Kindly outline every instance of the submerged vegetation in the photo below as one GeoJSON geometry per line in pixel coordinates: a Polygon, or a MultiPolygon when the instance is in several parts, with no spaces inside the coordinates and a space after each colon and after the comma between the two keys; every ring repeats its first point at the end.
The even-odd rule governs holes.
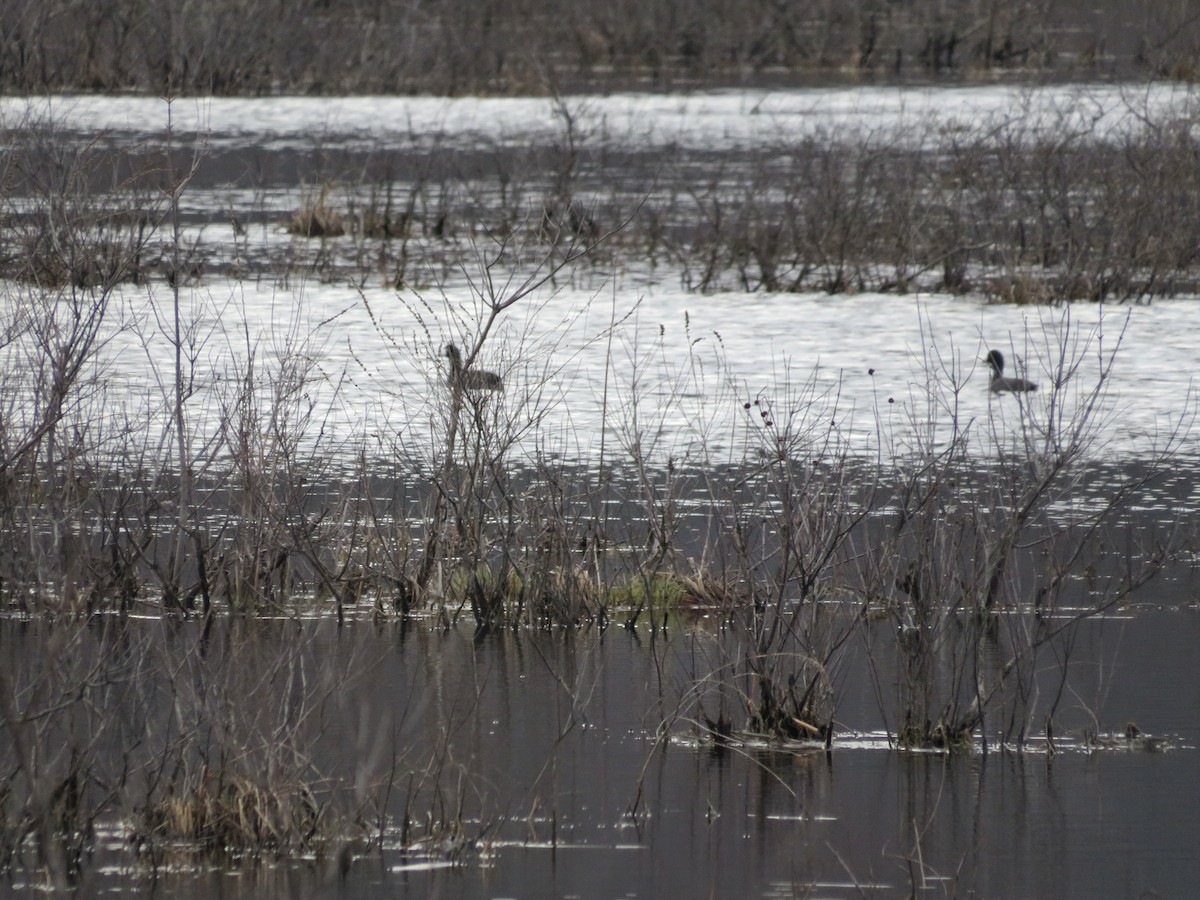
{"type": "Polygon", "coordinates": [[[254,336],[249,317],[188,290],[204,276],[205,245],[187,232],[183,204],[204,162],[168,145],[154,166],[125,171],[100,147],[55,156],[37,129],[5,159],[0,287],[0,607],[49,647],[30,671],[0,671],[0,866],[37,867],[65,886],[85,867],[97,821],[120,820],[137,850],[153,861],[179,851],[253,856],[305,852],[337,860],[397,833],[406,846],[426,842],[451,858],[465,847],[462,809],[471,786],[450,749],[448,722],[433,752],[415,759],[402,726],[375,731],[351,697],[374,663],[357,652],[323,654],[309,642],[307,618],[475,626],[481,636],[504,629],[637,628],[656,650],[699,615],[713,632],[662,712],[658,735],[837,746],[840,676],[852,655],[869,666],[880,726],[893,746],[952,750],[1025,745],[1049,735],[1068,682],[1071,641],[1080,623],[1127,605],[1143,585],[1193,545],[1182,520],[1152,531],[1129,524],[1145,488],[1171,468],[1193,422],[1190,402],[1135,468],[1098,467],[1122,336],[1120,319],[1080,332],[1067,307],[1044,311],[1041,328],[1008,341],[1042,382],[1038,393],[995,399],[985,422],[961,415],[967,370],[930,337],[903,442],[887,427],[885,409],[848,410],[812,376],[794,372],[763,388],[738,381],[718,334],[688,334],[686,358],[669,359],[661,345],[635,347],[617,364],[624,314],[613,311],[592,338],[609,349],[590,457],[567,461],[541,428],[561,398],[553,343],[527,340],[509,320],[581,269],[647,253],[699,291],[733,283],[752,290],[974,289],[1017,300],[1156,296],[1194,277],[1200,197],[1194,139],[1181,119],[1098,145],[1082,134],[1024,133],[1019,122],[937,144],[782,142],[718,189],[677,183],[628,205],[581,200],[583,138],[568,124],[552,190],[486,210],[475,239],[453,239],[468,214],[452,177],[411,185],[407,201],[368,176],[343,212],[325,187],[284,224],[309,253],[300,272],[383,274],[413,324],[401,330],[365,289],[358,298],[390,353],[426,379],[406,396],[378,391],[398,412],[387,434],[347,434],[325,427],[346,380],[380,378],[382,361],[361,359],[353,372],[323,369],[320,332],[254,336]],[[357,722],[353,772],[329,775],[324,720],[335,713],[357,722]],[[139,344],[152,372],[148,390],[117,383],[108,371],[118,336],[139,344]],[[662,405],[694,406],[695,433],[684,444],[663,441],[662,405]],[[435,257],[464,273],[455,297],[412,261],[435,257]],[[207,343],[239,340],[219,378],[201,377],[207,343]],[[876,418],[875,445],[857,448],[842,421],[857,414],[876,418]],[[131,284],[145,289],[138,315],[121,311],[131,284]],[[732,448],[708,437],[714,420],[738,438],[732,448]],[[1073,503],[1086,480],[1098,502],[1073,503]]]}

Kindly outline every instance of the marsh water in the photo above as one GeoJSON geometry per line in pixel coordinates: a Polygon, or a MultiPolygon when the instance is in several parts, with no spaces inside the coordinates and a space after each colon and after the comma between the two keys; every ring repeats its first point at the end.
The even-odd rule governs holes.
{"type": "MultiPolygon", "coordinates": [[[[88,894],[147,892],[157,896],[296,896],[615,897],[931,895],[1005,897],[1188,896],[1197,878],[1195,799],[1198,793],[1200,621],[1193,586],[1165,584],[1152,593],[1157,604],[1086,624],[1072,653],[1074,696],[1058,714],[1065,736],[1055,754],[1041,747],[963,754],[899,752],[870,727],[879,717],[860,653],[843,668],[833,749],[713,746],[685,722],[672,721],[670,741],[657,740],[696,665],[722,637],[702,620],[678,621],[657,638],[619,628],[571,633],[508,631],[481,637],[464,628],[445,631],[420,623],[354,621],[338,630],[332,621],[235,621],[220,625],[206,640],[214,674],[229,654],[253,685],[259,657],[289,652],[300,632],[313,670],[365,660],[358,676],[323,701],[308,752],[330,780],[350,784],[398,748],[391,814],[403,813],[411,771],[426,773],[439,758],[441,787],[458,805],[466,847],[403,844],[397,831],[343,870],[340,857],[283,860],[273,864],[178,862],[157,868],[132,853],[117,822],[101,838],[82,884],[88,894]],[[1077,735],[1100,724],[1132,721],[1170,739],[1172,750],[1084,749],[1077,735]]],[[[165,636],[156,620],[130,623],[158,640],[197,641],[198,622],[165,636]]],[[[9,621],[3,625],[5,653],[18,655],[38,642],[9,621]]],[[[35,895],[37,887],[19,880],[11,889],[35,895]]]]}
{"type": "MultiPolygon", "coordinates": [[[[173,641],[205,646],[205,661],[243,660],[251,683],[255,661],[302,647],[298,671],[355,673],[322,701],[310,753],[332,786],[389,773],[397,782],[385,817],[401,820],[413,777],[461,822],[461,834],[423,847],[385,829],[381,852],[272,862],[176,863],[155,868],[129,851],[120,820],[110,822],[81,881],[88,892],[194,896],[528,897],[1189,896],[1200,881],[1200,609],[1194,565],[1182,558],[1122,608],[1084,622],[1063,658],[1045,658],[1046,692],[1066,666],[1070,684],[1056,708],[1059,742],[954,754],[897,751],[864,647],[852,648],[838,666],[835,735],[830,748],[714,744],[677,713],[703,665],[725,657],[740,635],[699,612],[672,618],[664,632],[615,627],[477,632],[465,624],[314,616],[170,624],[136,615],[114,630],[133,648],[173,641]],[[1102,740],[1132,723],[1167,742],[1153,753],[1102,740]]],[[[983,352],[1000,346],[1018,370],[1046,384],[1061,373],[1059,347],[1072,347],[1080,384],[1091,384],[1118,345],[1119,363],[1098,402],[1099,430],[1075,501],[1102,499],[1106,474],[1141,463],[1189,418],[1200,299],[1183,297],[1130,306],[1022,307],[929,293],[831,296],[693,291],[663,263],[614,256],[608,264],[556,279],[504,320],[482,359],[507,378],[499,404],[536,411],[513,452],[595,467],[612,446],[638,444],[664,468],[722,466],[744,460],[756,426],[741,410],[753,400],[829,422],[855,458],[889,461],[940,437],[925,430],[931,419],[950,419],[983,456],[1005,453],[1025,414],[1013,398],[989,396],[983,352]],[[931,371],[954,388],[930,393],[931,371]]],[[[349,99],[174,102],[134,98],[58,98],[50,102],[61,142],[108,142],[134,155],[162,153],[170,114],[175,153],[203,153],[182,209],[183,233],[202,265],[180,295],[195,323],[197,396],[218,398],[227,372],[254,350],[271,360],[297,353],[312,365],[303,397],[322,412],[307,439],[347,459],[410,447],[411,461],[389,459],[389,477],[416,480],[436,410],[439,347],[471,335],[482,311],[471,273],[431,257],[425,274],[401,288],[376,273],[349,275],[363,254],[353,236],[316,242],[289,234],[279,221],[337,171],[393,168],[402,182],[431,165],[455,170],[454,185],[486,208],[514,180],[545,189],[545,173],[494,174],[513,146],[562,144],[562,122],[551,101],[349,99]]],[[[574,186],[632,202],[654,188],[656,158],[687,149],[687,164],[718,181],[739,151],[785,129],[904,128],[907,122],[941,119],[948,134],[962,118],[1049,115],[1069,92],[995,89],[787,92],[580,100],[578,119],[607,148],[574,186]]],[[[160,284],[122,285],[96,378],[105,381],[104,414],[127,422],[129,408],[162,418],[172,357],[160,284]]],[[[1121,529],[1189,524],[1200,495],[1200,433],[1183,431],[1177,465],[1153,481],[1121,529]]],[[[16,665],[45,651],[37,623],[0,621],[0,642],[16,665]]],[[[1117,129],[1136,126],[1109,89],[1090,89],[1117,129]]],[[[87,653],[107,653],[115,636],[101,623],[81,638],[87,653]]],[[[199,432],[222,408],[215,398],[193,407],[199,432]]],[[[34,871],[8,888],[32,896],[43,889],[34,871]]],[[[6,98],[0,108],[10,122],[31,107],[6,98]]],[[[1149,97],[1156,109],[1177,102],[1167,89],[1149,97]]]]}
{"type": "MultiPolygon", "coordinates": [[[[600,228],[615,228],[643,202],[662,201],[663,233],[692,226],[685,206],[663,195],[698,182],[720,200],[724,184],[735,196],[763,161],[787,153],[787,140],[952,140],[963,128],[997,129],[1017,121],[1024,137],[1085,124],[1096,141],[1115,140],[1157,114],[1185,115],[1192,97],[1183,89],[1082,85],[1045,88],[1000,87],[731,92],[673,97],[626,95],[565,100],[355,98],[183,99],[72,97],[0,101],[0,126],[15,129],[51,122],[46,140],[63,152],[117,151],[124,162],[98,175],[117,185],[140,165],[159,165],[169,146],[173,166],[189,174],[178,218],[188,278],[178,299],[195,348],[191,375],[202,398],[220,395],[220,381],[254,353],[269,365],[295,355],[309,361],[303,391],[322,416],[323,433],[350,441],[344,452],[374,451],[396,434],[418,442],[427,428],[445,340],[470,344],[486,312],[483,267],[504,241],[503,216],[538,219],[563,154],[571,160],[570,190],[585,201],[600,228]],[[388,202],[438,232],[372,243],[349,221],[388,202]],[[300,237],[285,226],[291,212],[318,201],[348,212],[342,237],[300,237]]],[[[831,295],[698,290],[667,253],[621,247],[619,235],[584,265],[569,267],[503,316],[479,362],[508,376],[507,408],[535,407],[538,425],[521,450],[592,463],[606,433],[630,424],[629,404],[605,404],[607,394],[644,400],[637,424],[666,456],[736,462],[745,450],[745,420],[735,413],[745,400],[763,399],[831,418],[861,456],[875,458],[909,450],[929,416],[930,383],[949,385],[958,426],[1012,416],[1011,406],[989,403],[983,354],[989,347],[1005,351],[1010,369],[1045,383],[1072,368],[1073,383],[1060,399],[1088,392],[1113,352],[1121,358],[1101,399],[1105,454],[1143,453],[1162,441],[1188,413],[1194,363],[1194,296],[1139,305],[1014,306],[926,292],[831,295]]],[[[160,278],[169,264],[162,197],[147,195],[147,216],[161,223],[141,284],[121,286],[109,322],[103,377],[118,388],[105,401],[153,408],[175,363],[160,278]]],[[[504,257],[505,274],[489,274],[491,289],[513,291],[544,270],[549,257],[533,246],[504,257]]],[[[218,403],[196,401],[193,420],[216,416],[218,403]]]]}

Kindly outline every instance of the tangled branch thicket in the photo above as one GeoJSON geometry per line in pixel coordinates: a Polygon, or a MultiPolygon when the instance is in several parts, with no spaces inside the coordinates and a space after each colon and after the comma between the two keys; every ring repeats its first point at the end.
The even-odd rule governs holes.
{"type": "Polygon", "coordinates": [[[685,262],[686,283],[698,289],[849,292],[935,290],[952,293],[979,293],[1009,302],[1139,299],[1192,291],[1196,279],[1197,145],[1187,115],[1105,141],[1086,127],[1032,125],[1019,121],[998,123],[987,137],[971,131],[950,138],[920,131],[902,141],[893,135],[866,136],[858,143],[818,139],[780,143],[764,154],[755,171],[733,190],[698,195],[674,210],[679,219],[700,223],[681,233],[676,252],[685,262]]]}
{"type": "Polygon", "coordinates": [[[1096,78],[1140,74],[1194,80],[1200,30],[1187,5],[1169,1],[1024,3],[857,0],[842,4],[651,0],[634,8],[598,6],[587,2],[488,2],[486,9],[461,0],[431,5],[405,0],[338,6],[315,0],[284,5],[277,0],[195,3],[125,0],[90,5],[14,0],[0,9],[0,91],[129,91],[229,94],[300,93],[532,93],[642,85],[660,89],[674,86],[725,85],[810,74],[881,78],[976,77],[998,72],[1096,78]]]}

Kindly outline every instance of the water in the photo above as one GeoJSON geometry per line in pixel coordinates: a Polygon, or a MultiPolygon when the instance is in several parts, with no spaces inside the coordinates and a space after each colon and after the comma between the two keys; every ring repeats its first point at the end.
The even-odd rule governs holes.
{"type": "MultiPolygon", "coordinates": [[[[762,441],[762,424],[741,408],[747,401],[767,402],[795,430],[828,421],[855,456],[890,459],[923,441],[930,420],[939,424],[938,441],[957,427],[970,432],[977,450],[985,455],[1020,433],[1024,423],[1045,423],[1051,401],[1068,410],[1081,408],[1100,384],[1101,366],[1116,358],[1091,417],[1099,433],[1092,453],[1102,459],[1147,455],[1193,418],[1193,298],[1132,307],[1076,306],[1068,310],[1025,308],[944,296],[695,294],[658,287],[623,290],[617,277],[609,292],[558,290],[508,316],[478,364],[504,374],[507,390],[488,401],[514,432],[527,431],[516,445],[516,459],[543,453],[592,462],[600,445],[627,446],[640,432],[656,463],[729,464],[762,441]],[[990,396],[984,356],[988,348],[1002,348],[1013,367],[1043,385],[1020,406],[1015,398],[990,396]],[[1062,368],[1061,345],[1078,369],[1056,392],[1052,384],[1062,368]],[[537,417],[537,432],[528,432],[528,418],[537,417]]],[[[195,369],[194,418],[210,434],[222,409],[219,400],[253,353],[264,370],[279,373],[283,360],[302,360],[303,399],[323,428],[322,439],[364,439],[372,452],[381,452],[398,435],[414,455],[428,456],[430,435],[445,415],[443,342],[452,339],[469,346],[479,302],[452,289],[429,311],[413,297],[377,289],[349,289],[311,283],[286,293],[273,285],[207,284],[185,300],[202,342],[195,369]]],[[[174,356],[161,302],[136,288],[121,292],[126,319],[140,325],[117,332],[106,349],[110,377],[136,391],[136,404],[169,408],[174,356]]],[[[1184,454],[1195,453],[1195,433],[1184,435],[1184,454]]]]}
{"type": "MultiPolygon", "coordinates": [[[[173,750],[158,725],[180,709],[198,729],[222,721],[253,771],[298,764],[272,748],[296,748],[332,794],[374,798],[381,779],[397,785],[375,811],[386,821],[382,844],[339,872],[339,853],[267,864],[197,861],[184,850],[155,870],[128,847],[129,808],[105,808],[94,857],[80,876],[84,893],[135,891],[170,896],[731,896],[969,895],[990,897],[1188,895],[1200,879],[1194,799],[1199,795],[1200,624],[1194,571],[1183,561],[1138,596],[1139,606],[1083,624],[1075,642],[1055,648],[1069,659],[1070,687],[1054,710],[1059,751],[998,749],[991,721],[988,751],[951,756],[897,751],[888,743],[890,669],[872,670],[858,646],[839,665],[833,750],[714,746],[695,737],[687,691],[739,638],[708,621],[674,622],[667,636],[620,629],[486,634],[354,615],[340,632],[330,619],[219,623],[207,637],[198,623],[131,619],[119,643],[98,624],[65,653],[48,625],[3,619],[0,637],[19,681],[49,661],[97,660],[116,645],[120,688],[87,695],[92,724],[110,722],[98,768],[132,759],[140,776],[173,750]],[[1171,743],[1168,752],[1088,751],[1084,736],[1121,731],[1129,721],[1171,743]],[[398,832],[411,782],[416,819],[435,807],[461,831],[405,847],[398,832]],[[313,715],[289,720],[287,700],[313,715]]],[[[934,294],[830,296],[690,291],[669,265],[615,255],[607,265],[557,278],[503,316],[478,363],[503,373],[507,389],[487,407],[514,439],[506,460],[517,471],[549,456],[585,472],[641,452],[656,470],[706,471],[743,464],[768,443],[761,411],[797,435],[831,435],[857,464],[902,459],[916,447],[966,433],[980,465],[1023,450],[1019,436],[1041,433],[1055,403],[1084,404],[1118,338],[1121,349],[1098,397],[1087,475],[1053,512],[1064,516],[1103,502],[1113,475],[1143,464],[1183,422],[1178,460],[1120,523],[1139,535],[1195,509],[1198,487],[1193,388],[1195,297],[1128,307],[1026,308],[934,294]],[[1043,387],[1030,398],[989,397],[981,356],[993,347],[1043,387]],[[1054,391],[1064,346],[1079,372],[1054,391]]],[[[185,199],[183,230],[212,268],[179,293],[185,320],[193,323],[195,392],[187,408],[197,446],[219,431],[250,360],[301,427],[301,445],[316,461],[350,463],[363,451],[398,479],[421,480],[438,448],[447,396],[439,348],[449,339],[468,346],[486,317],[475,271],[433,266],[399,291],[373,277],[351,285],[296,264],[316,252],[277,224],[311,187],[312,165],[327,150],[359,161],[387,147],[420,160],[447,149],[491,163],[513,146],[562,140],[561,121],[547,100],[279,99],[180,101],[170,111],[182,148],[212,153],[185,199]],[[229,224],[230,207],[252,212],[249,238],[229,224]]],[[[933,120],[949,135],[965,121],[1053,120],[1062,104],[1086,94],[1104,114],[1094,122],[1098,141],[1136,126],[1134,109],[1182,110],[1187,92],[1088,87],[1028,92],[1009,88],[742,93],[680,97],[623,96],[574,102],[582,128],[647,155],[673,145],[733,155],[795,132],[881,131],[933,120]]],[[[154,279],[117,290],[94,377],[93,403],[68,412],[68,421],[107,433],[168,434],[172,396],[171,291],[154,279]]],[[[52,98],[67,142],[102,136],[133,154],[162,139],[166,104],[143,98],[52,98]]],[[[1055,693],[1061,655],[1040,658],[1038,709],[1055,693]]],[[[29,848],[9,889],[32,896],[42,888],[29,848]]],[[[27,101],[3,98],[0,113],[10,127],[27,101]]],[[[10,376],[2,390],[20,409],[20,384],[10,376]]],[[[328,252],[354,257],[350,237],[328,252]]]]}
{"type": "MultiPolygon", "coordinates": [[[[1085,404],[1111,351],[1121,348],[1094,417],[1104,422],[1096,453],[1104,457],[1148,454],[1194,414],[1193,297],[1132,307],[1028,308],[927,293],[838,295],[694,292],[664,251],[660,260],[623,252],[618,239],[596,262],[566,269],[498,319],[479,363],[501,371],[510,387],[496,402],[526,460],[541,453],[594,463],[599,448],[641,441],[657,463],[735,461],[760,442],[761,424],[739,410],[748,399],[770,401],[782,419],[828,420],[857,456],[883,459],[909,451],[934,417],[942,440],[951,421],[971,428],[978,453],[991,453],[1022,426],[1013,398],[989,400],[982,357],[989,347],[1005,351],[1011,369],[1043,384],[1028,403],[1040,428],[1050,403],[1085,404]],[[1079,371],[1055,393],[1047,388],[1073,362],[1079,371]]],[[[428,217],[450,193],[486,212],[506,204],[537,217],[541,198],[554,190],[553,165],[565,142],[563,119],[547,99],[364,98],[180,99],[170,109],[181,165],[202,154],[182,199],[181,240],[203,277],[183,288],[180,306],[194,344],[196,393],[190,415],[201,439],[211,436],[234,382],[252,354],[276,381],[302,376],[297,405],[310,412],[324,454],[428,457],[430,434],[445,414],[443,342],[472,345],[488,315],[481,264],[495,248],[493,237],[464,220],[454,238],[406,242],[411,260],[400,290],[375,268],[375,245],[352,235],[320,242],[290,236],[280,221],[322,188],[339,208],[364,201],[364,184],[394,183],[399,205],[411,188],[428,217]],[[521,199],[501,198],[506,184],[521,199]],[[237,234],[231,216],[249,229],[237,234]]],[[[577,197],[594,197],[627,212],[656,190],[664,151],[699,185],[753,172],[775,136],[849,139],[863,129],[882,136],[957,134],[963,128],[1080,116],[1094,141],[1114,140],[1156,116],[1185,116],[1194,98],[1181,88],[1075,85],[1032,89],[1013,87],[853,89],[568,98],[583,149],[571,186],[577,197]]],[[[120,288],[103,358],[117,390],[106,406],[131,393],[132,416],[161,426],[171,402],[173,299],[153,273],[147,284],[120,288]]],[[[56,146],[107,146],[148,162],[164,138],[168,104],[152,97],[58,97],[0,100],[0,122],[18,128],[26,114],[54,117],[56,146]]],[[[519,289],[545,248],[522,247],[501,265],[500,295],[519,289]]]]}
{"type": "MultiPolygon", "coordinates": [[[[219,624],[194,672],[211,671],[213,693],[228,681],[216,669],[225,652],[284,650],[302,633],[310,673],[350,668],[357,677],[319,702],[320,722],[306,724],[304,746],[318,771],[344,785],[388,769],[371,755],[381,744],[400,755],[390,813],[400,816],[409,777],[430,784],[435,759],[445,768],[440,786],[461,816],[466,845],[452,863],[441,850],[400,849],[395,834],[340,875],[336,859],[284,861],[271,867],[166,865],[152,882],[147,860],[133,862],[115,821],[84,880],[89,893],[151,888],[154,896],[252,896],[266,891],[305,896],[422,897],[805,896],[923,893],[996,897],[1186,895],[1200,873],[1195,847],[1194,798],[1199,787],[1196,665],[1200,662],[1200,620],[1194,608],[1141,612],[1134,618],[1091,622],[1083,630],[1072,665],[1085,672],[1116,665],[1116,672],[1081,680],[1079,695],[1061,712],[1060,753],[999,751],[954,756],[897,752],[875,737],[852,729],[879,721],[863,668],[847,672],[833,750],[776,751],[697,744],[688,722],[672,720],[697,648],[721,639],[708,630],[681,628],[655,640],[619,629],[571,634],[504,632],[481,638],[468,631],[354,621],[339,633],[330,622],[219,624]],[[1132,717],[1147,731],[1169,736],[1174,748],[1165,752],[1083,751],[1078,738],[1085,724],[1120,727],[1132,717]],[[664,721],[672,739],[655,740],[664,721]]],[[[255,681],[266,666],[242,655],[244,709],[270,700],[255,681]]],[[[134,642],[163,639],[157,621],[133,621],[134,642]]],[[[200,634],[197,623],[175,634],[181,650],[200,634]]],[[[280,717],[265,707],[260,716],[268,730],[280,717]]],[[[1,624],[11,651],[15,622],[1,624]]]]}
{"type": "Polygon", "coordinates": [[[456,146],[518,145],[555,138],[561,133],[563,108],[575,116],[580,133],[656,146],[680,145],[718,150],[742,150],[777,140],[780,136],[895,133],[932,122],[948,132],[983,121],[995,124],[1019,120],[1056,129],[1091,128],[1100,136],[1146,125],[1144,120],[1187,109],[1194,98],[1187,86],[1163,82],[1151,86],[1082,84],[1045,86],[883,87],[792,90],[738,90],[665,95],[635,93],[563,98],[560,104],[545,98],[495,98],[361,97],[179,98],[169,104],[163,98],[107,96],[7,97],[0,101],[0,124],[12,128],[24,122],[49,119],[65,130],[97,134],[132,143],[165,133],[168,123],[188,142],[207,145],[258,145],[271,150],[359,145],[446,141],[456,146]]]}

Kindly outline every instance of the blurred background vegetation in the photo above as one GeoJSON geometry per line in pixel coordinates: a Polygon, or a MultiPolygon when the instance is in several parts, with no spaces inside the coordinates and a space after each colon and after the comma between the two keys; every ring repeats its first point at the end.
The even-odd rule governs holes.
{"type": "Polygon", "coordinates": [[[1192,0],[1039,0],[1033,3],[1004,0],[682,0],[254,0],[6,0],[0,7],[0,92],[78,91],[243,94],[312,93],[530,94],[608,90],[761,85],[787,79],[865,79],[894,81],[989,78],[1004,75],[1090,79],[1152,77],[1194,80],[1200,69],[1200,11],[1192,0]]]}

